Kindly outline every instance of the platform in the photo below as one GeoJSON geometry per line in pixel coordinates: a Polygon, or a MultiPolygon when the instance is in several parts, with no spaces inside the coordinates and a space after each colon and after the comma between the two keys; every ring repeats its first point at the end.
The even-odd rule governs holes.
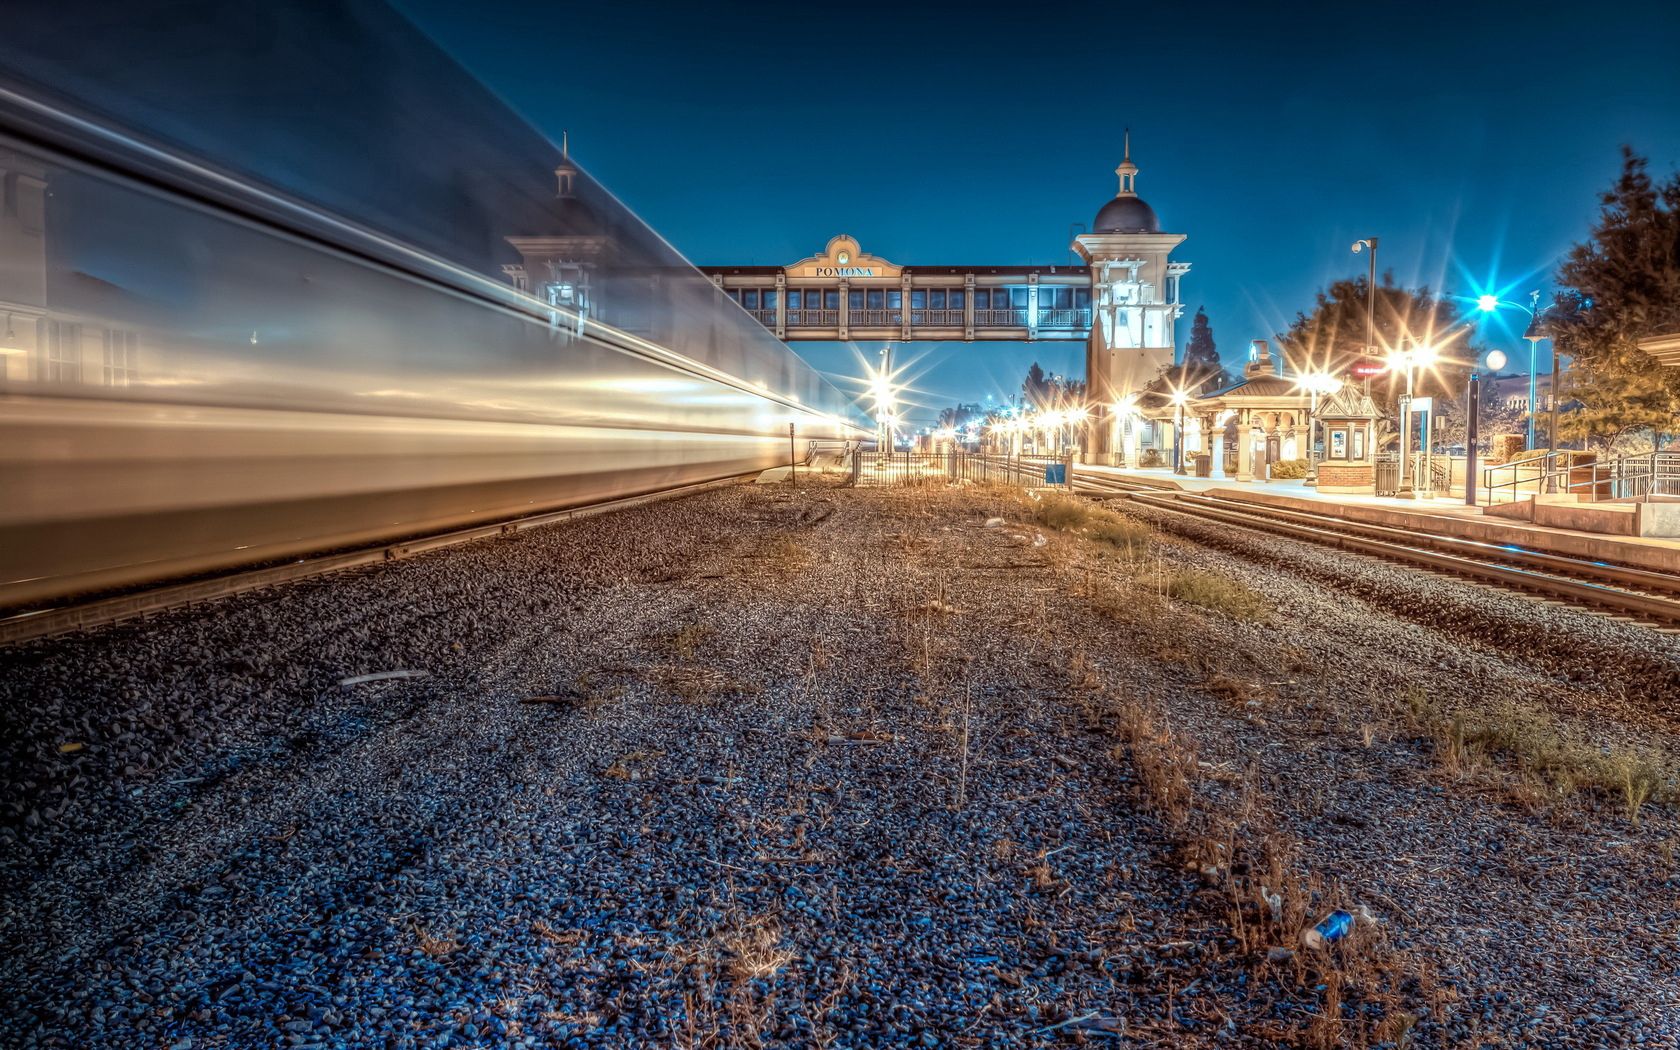
{"type": "Polygon", "coordinates": [[[1424,529],[1456,537],[1594,559],[1664,572],[1680,572],[1680,540],[1590,532],[1485,515],[1481,508],[1444,498],[1407,500],[1370,495],[1322,493],[1300,481],[1238,482],[1225,478],[1200,478],[1175,475],[1170,469],[1127,469],[1078,464],[1074,472],[1174,485],[1182,491],[1204,493],[1230,499],[1330,514],[1348,520],[1411,529],[1424,529]]]}

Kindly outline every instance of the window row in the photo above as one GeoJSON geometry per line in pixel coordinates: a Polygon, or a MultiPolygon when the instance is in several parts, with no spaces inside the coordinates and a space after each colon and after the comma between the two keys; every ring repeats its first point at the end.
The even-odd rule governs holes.
{"type": "MultiPolygon", "coordinates": [[[[77,322],[43,319],[37,323],[38,377],[48,382],[65,383],[93,382],[95,375],[92,361],[87,359],[83,326],[77,322]]],[[[136,332],[115,329],[99,329],[98,380],[108,386],[126,386],[138,374],[139,338],[136,332]]]]}
{"type": "MultiPolygon", "coordinates": [[[[1029,305],[1029,289],[1025,287],[974,289],[973,305],[976,310],[1027,309],[1029,305]]],[[[967,308],[967,293],[961,289],[913,289],[910,293],[911,310],[959,310],[967,308]]],[[[1090,289],[1047,285],[1039,288],[1038,305],[1041,310],[1090,308],[1090,289]]],[[[788,310],[839,310],[841,292],[837,289],[810,289],[788,288],[786,292],[788,310]]],[[[897,289],[850,289],[846,305],[853,311],[902,308],[902,291],[897,289]]],[[[725,289],[730,298],[747,310],[773,310],[777,309],[778,291],[773,288],[725,289]]]]}

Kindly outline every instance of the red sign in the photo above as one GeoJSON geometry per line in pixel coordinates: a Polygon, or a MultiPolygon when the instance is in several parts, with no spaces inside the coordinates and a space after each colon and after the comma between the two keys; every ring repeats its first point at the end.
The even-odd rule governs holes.
{"type": "Polygon", "coordinates": [[[1382,374],[1387,370],[1385,364],[1374,359],[1367,358],[1355,362],[1349,370],[1349,374],[1354,378],[1363,379],[1370,378],[1382,374]]]}

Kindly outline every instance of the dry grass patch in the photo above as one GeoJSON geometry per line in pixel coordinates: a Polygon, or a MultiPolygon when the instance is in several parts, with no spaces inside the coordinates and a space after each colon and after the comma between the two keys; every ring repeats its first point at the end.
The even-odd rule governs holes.
{"type": "Polygon", "coordinates": [[[790,576],[803,572],[811,562],[812,555],[810,550],[789,535],[778,535],[767,538],[761,542],[751,556],[757,566],[775,575],[790,576]]]}
{"type": "Polygon", "coordinates": [[[664,664],[647,668],[646,677],[658,687],[686,702],[694,704],[707,704],[726,697],[752,697],[762,694],[761,686],[737,678],[721,670],[696,664],[664,664]]]}
{"type": "Polygon", "coordinates": [[[1035,519],[1046,527],[1083,536],[1092,540],[1115,548],[1132,557],[1141,556],[1148,548],[1155,534],[1149,526],[1100,504],[1078,497],[1046,494],[1039,499],[1034,512],[1035,519]]]}
{"type": "Polygon", "coordinates": [[[728,955],[727,974],[737,980],[765,979],[773,976],[789,965],[797,956],[795,952],[779,947],[782,937],[780,925],[765,919],[755,917],[724,937],[722,943],[728,955]]]}
{"type": "Polygon", "coordinates": [[[1173,599],[1193,605],[1232,619],[1262,621],[1270,615],[1270,607],[1257,592],[1226,576],[1202,570],[1174,570],[1165,576],[1161,583],[1163,591],[1173,599]]]}
{"type": "Polygon", "coordinates": [[[1548,801],[1564,801],[1583,790],[1620,803],[1631,824],[1638,826],[1644,805],[1675,800],[1677,773],[1674,758],[1657,748],[1602,747],[1565,729],[1547,710],[1517,700],[1500,700],[1479,708],[1449,710],[1414,684],[1402,696],[1402,709],[1411,726],[1430,735],[1442,764],[1455,775],[1471,773],[1496,758],[1510,762],[1531,794],[1548,801]]]}
{"type": "Polygon", "coordinates": [[[684,661],[694,660],[702,648],[715,637],[716,631],[708,625],[697,622],[686,624],[665,638],[665,646],[680,659],[684,661]]]}

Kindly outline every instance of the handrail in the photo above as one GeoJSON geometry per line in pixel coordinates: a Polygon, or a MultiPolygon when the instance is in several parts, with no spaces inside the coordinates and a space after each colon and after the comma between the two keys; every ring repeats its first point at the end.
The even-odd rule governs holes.
{"type": "Polygon", "coordinates": [[[1654,497],[1680,497],[1680,451],[1656,451],[1601,460],[1595,454],[1574,450],[1555,450],[1544,455],[1483,468],[1484,503],[1511,502],[1521,498],[1522,486],[1533,486],[1528,494],[1551,493],[1578,494],[1583,491],[1593,500],[1649,501],[1654,497]],[[1499,473],[1505,474],[1504,480],[1494,481],[1499,473]],[[1503,501],[1496,497],[1502,492],[1508,497],[1503,501]]]}

